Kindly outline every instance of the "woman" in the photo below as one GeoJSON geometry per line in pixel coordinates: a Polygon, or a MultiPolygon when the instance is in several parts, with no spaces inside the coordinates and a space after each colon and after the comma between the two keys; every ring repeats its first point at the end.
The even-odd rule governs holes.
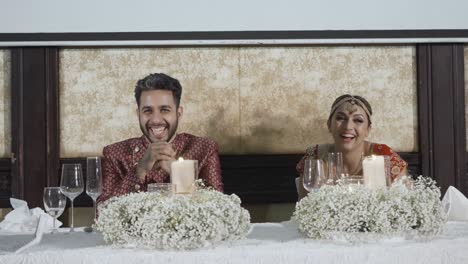
{"type": "Polygon", "coordinates": [[[302,185],[302,176],[304,168],[304,162],[305,158],[310,157],[326,160],[326,157],[329,152],[341,152],[343,156],[343,163],[345,171],[350,175],[362,175],[362,157],[372,155],[385,155],[390,157],[391,165],[391,180],[393,181],[407,172],[407,163],[395,152],[391,148],[384,144],[373,143],[366,140],[371,128],[371,124],[372,108],[366,99],[360,96],[346,94],[337,98],[333,103],[327,123],[328,129],[332,135],[334,140],[334,144],[313,145],[306,150],[306,154],[297,165],[296,169],[300,175],[298,187],[299,198],[306,196],[307,192],[302,185]]]}

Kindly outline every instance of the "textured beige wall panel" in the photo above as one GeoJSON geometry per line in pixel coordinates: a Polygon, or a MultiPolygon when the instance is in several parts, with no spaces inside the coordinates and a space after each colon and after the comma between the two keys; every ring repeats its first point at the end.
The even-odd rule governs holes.
{"type": "Polygon", "coordinates": [[[370,102],[374,109],[373,124],[370,140],[385,143],[399,151],[417,151],[417,115],[415,48],[411,47],[319,47],[277,48],[247,48],[241,50],[240,69],[242,147],[246,153],[292,153],[303,152],[306,146],[315,143],[332,142],[326,127],[330,107],[336,97],[346,93],[362,95],[370,102]]]}
{"type": "Polygon", "coordinates": [[[11,156],[11,77],[10,79],[11,71],[11,55],[9,50],[0,50],[0,158],[7,158],[11,156]]]}
{"type": "Polygon", "coordinates": [[[179,79],[183,87],[182,103],[184,111],[179,131],[212,137],[217,141],[224,152],[235,152],[239,144],[238,75],[238,48],[191,48],[163,49],[129,48],[127,49],[65,49],[60,52],[60,107],[61,157],[73,157],[100,154],[105,145],[131,137],[137,137],[141,135],[135,110],[136,106],[133,92],[136,81],[150,73],[163,72],[179,79]]]}
{"type": "Polygon", "coordinates": [[[326,142],[330,140],[325,124],[330,106],[335,97],[344,93],[360,94],[366,97],[374,107],[374,128],[371,134],[371,140],[386,143],[399,151],[417,151],[415,48],[411,46],[373,47],[369,46],[353,47],[304,47],[180,48],[64,49],[60,54],[61,138],[61,157],[71,157],[100,154],[103,146],[130,137],[140,135],[136,117],[133,89],[136,80],[152,72],[164,72],[179,79],[184,87],[183,100],[185,111],[179,130],[213,138],[219,143],[222,153],[300,153],[311,143],[326,142]]]}

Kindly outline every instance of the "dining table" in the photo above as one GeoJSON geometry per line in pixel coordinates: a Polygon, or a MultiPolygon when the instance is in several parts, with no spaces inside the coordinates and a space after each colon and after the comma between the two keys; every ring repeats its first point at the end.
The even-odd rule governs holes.
{"type": "Polygon", "coordinates": [[[468,221],[450,221],[446,223],[442,232],[434,237],[421,239],[398,236],[388,237],[377,240],[362,241],[353,243],[339,240],[320,240],[308,238],[299,232],[295,221],[291,220],[286,222],[272,223],[254,223],[248,235],[243,239],[235,241],[226,241],[205,247],[192,250],[164,250],[137,248],[131,245],[124,247],[106,243],[101,233],[97,232],[85,232],[86,228],[79,228],[69,233],[67,228],[61,228],[58,233],[50,234],[44,234],[40,242],[25,249],[20,252],[15,252],[12,246],[32,234],[24,234],[0,232],[0,263],[10,264],[17,263],[59,263],[63,264],[84,263],[88,264],[123,263],[143,264],[148,263],[239,263],[243,264],[256,263],[274,264],[279,263],[371,263],[375,264],[394,263],[422,264],[441,263],[455,263],[464,264],[468,263],[468,221]]]}

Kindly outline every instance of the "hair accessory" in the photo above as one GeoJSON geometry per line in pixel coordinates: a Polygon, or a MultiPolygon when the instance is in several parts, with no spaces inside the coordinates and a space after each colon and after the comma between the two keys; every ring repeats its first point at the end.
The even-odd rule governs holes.
{"type": "Polygon", "coordinates": [[[347,102],[351,103],[353,105],[357,105],[361,107],[366,113],[370,118],[371,114],[367,107],[366,106],[360,99],[353,96],[349,96],[342,99],[333,106],[332,107],[330,114],[331,115],[335,112],[337,108],[338,108],[343,104],[347,102]]]}

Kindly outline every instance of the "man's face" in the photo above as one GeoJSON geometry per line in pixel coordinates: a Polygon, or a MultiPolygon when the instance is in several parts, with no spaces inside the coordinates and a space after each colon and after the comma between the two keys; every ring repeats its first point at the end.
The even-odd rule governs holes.
{"type": "Polygon", "coordinates": [[[182,107],[177,107],[174,100],[173,94],[171,91],[163,90],[153,90],[149,91],[143,91],[140,98],[140,104],[137,112],[139,119],[140,129],[150,142],[164,141],[167,142],[173,138],[178,126],[178,121],[182,114],[182,107]]]}
{"type": "Polygon", "coordinates": [[[334,138],[335,146],[342,151],[351,151],[363,147],[364,142],[368,135],[370,130],[370,126],[368,118],[364,110],[359,106],[347,102],[337,108],[330,121],[329,126],[329,130],[334,138]]]}

